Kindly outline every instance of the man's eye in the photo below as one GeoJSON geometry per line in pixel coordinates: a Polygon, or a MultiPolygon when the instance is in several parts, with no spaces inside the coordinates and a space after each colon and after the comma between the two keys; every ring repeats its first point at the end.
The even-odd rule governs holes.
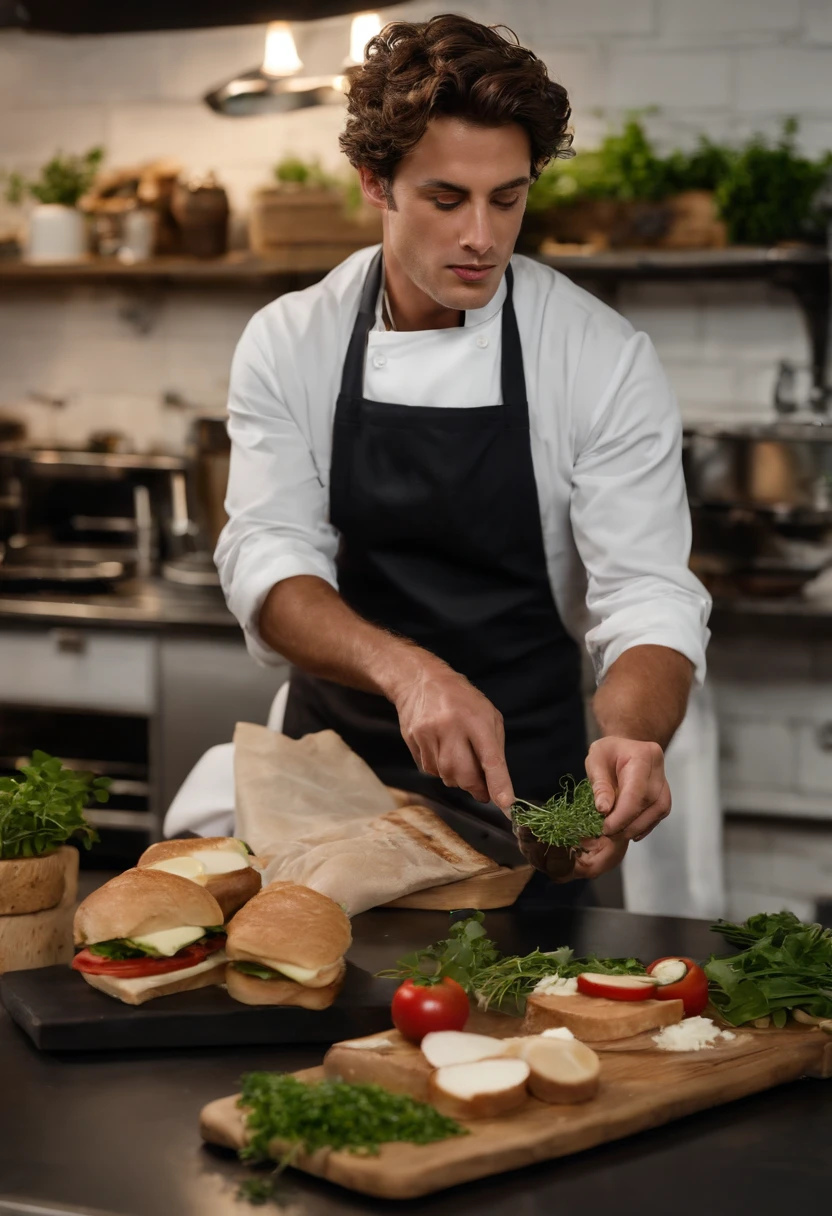
{"type": "Polygon", "coordinates": [[[460,199],[441,199],[438,197],[434,197],[433,202],[438,209],[448,211],[456,208],[459,204],[460,199]]]}
{"type": "Polygon", "coordinates": [[[519,195],[509,199],[496,199],[494,200],[497,206],[507,210],[513,207],[519,200],[519,195]]]}

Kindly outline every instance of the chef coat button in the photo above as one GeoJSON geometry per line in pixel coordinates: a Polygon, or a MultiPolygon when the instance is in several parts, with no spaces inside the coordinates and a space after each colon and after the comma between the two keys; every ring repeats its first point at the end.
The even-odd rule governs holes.
{"type": "Polygon", "coordinates": [[[373,359],[374,366],[378,368],[385,366],[387,361],[386,356],[378,352],[373,359]]]}
{"type": "Polygon", "coordinates": [[[489,342],[488,338],[483,335],[479,335],[476,339],[476,344],[479,348],[483,349],[487,347],[489,342]]]}

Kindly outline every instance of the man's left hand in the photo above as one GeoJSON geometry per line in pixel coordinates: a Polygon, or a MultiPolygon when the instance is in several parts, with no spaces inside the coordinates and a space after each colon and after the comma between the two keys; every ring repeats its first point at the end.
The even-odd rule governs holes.
{"type": "Polygon", "coordinates": [[[671,811],[671,793],[665,775],[663,750],[657,743],[609,736],[592,743],[586,761],[587,776],[592,786],[597,808],[605,817],[604,837],[617,841],[643,840],[671,811]]]}

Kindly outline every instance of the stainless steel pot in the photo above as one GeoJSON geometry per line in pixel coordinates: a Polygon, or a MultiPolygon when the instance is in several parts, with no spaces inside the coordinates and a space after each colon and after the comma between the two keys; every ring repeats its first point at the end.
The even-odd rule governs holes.
{"type": "Polygon", "coordinates": [[[689,498],[692,504],[764,508],[786,515],[791,511],[814,512],[832,512],[832,424],[778,423],[730,429],[715,427],[686,432],[684,442],[684,468],[689,498]]]}

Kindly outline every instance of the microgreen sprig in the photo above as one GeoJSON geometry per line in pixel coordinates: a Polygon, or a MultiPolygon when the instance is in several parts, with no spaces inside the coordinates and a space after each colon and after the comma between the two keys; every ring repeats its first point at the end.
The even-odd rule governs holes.
{"type": "Polygon", "coordinates": [[[577,783],[572,777],[564,777],[561,782],[561,792],[551,798],[542,806],[520,799],[511,808],[513,823],[526,828],[540,841],[550,846],[580,851],[583,840],[600,837],[603,833],[604,818],[596,808],[592,788],[587,778],[577,783]]]}

